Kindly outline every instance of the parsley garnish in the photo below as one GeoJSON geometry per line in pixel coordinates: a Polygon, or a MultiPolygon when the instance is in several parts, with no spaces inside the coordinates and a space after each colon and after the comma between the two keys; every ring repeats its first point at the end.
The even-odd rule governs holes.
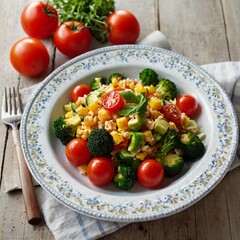
{"type": "Polygon", "coordinates": [[[115,10],[115,4],[114,0],[86,0],[82,1],[76,0],[50,0],[58,12],[61,24],[67,21],[72,21],[74,20],[82,22],[89,28],[95,38],[99,41],[103,43],[107,42],[108,38],[108,27],[105,21],[108,15],[115,10]]]}

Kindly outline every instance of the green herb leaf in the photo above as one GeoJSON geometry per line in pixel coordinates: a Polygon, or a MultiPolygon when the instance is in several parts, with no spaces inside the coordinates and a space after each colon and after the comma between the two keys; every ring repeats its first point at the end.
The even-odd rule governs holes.
{"type": "Polygon", "coordinates": [[[123,116],[126,116],[139,113],[144,113],[146,110],[147,105],[147,101],[144,93],[137,95],[130,91],[126,91],[125,90],[126,94],[123,94],[124,91],[122,91],[121,94],[126,101],[129,102],[131,101],[131,103],[127,104],[125,107],[118,111],[118,115],[119,114],[123,116]]]}
{"type": "Polygon", "coordinates": [[[121,91],[120,93],[126,102],[131,103],[138,103],[138,97],[131,91],[121,91]]]}
{"type": "Polygon", "coordinates": [[[79,21],[84,23],[87,28],[88,26],[90,30],[95,38],[99,41],[103,43],[107,42],[108,38],[108,27],[105,21],[108,15],[115,10],[115,0],[87,0],[83,1],[75,0],[49,0],[51,2],[58,12],[61,24],[67,21],[72,21],[74,20],[79,21]]]}

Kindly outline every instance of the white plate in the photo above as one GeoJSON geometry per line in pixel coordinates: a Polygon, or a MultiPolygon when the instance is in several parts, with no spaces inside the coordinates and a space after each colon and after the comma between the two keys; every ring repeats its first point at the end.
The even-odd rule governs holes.
{"type": "Polygon", "coordinates": [[[21,127],[21,141],[28,166],[32,174],[42,187],[61,203],[78,212],[97,218],[112,221],[142,221],[164,217],[179,212],[193,204],[211,191],[227,172],[235,155],[238,139],[238,127],[235,113],[226,93],[213,78],[200,67],[184,57],[173,52],[157,48],[138,45],[126,45],[107,47],[86,53],[62,65],[43,81],[32,96],[25,109],[21,127]],[[77,170],[66,160],[64,147],[54,135],[52,124],[53,120],[64,112],[62,107],[70,98],[70,91],[73,86],[81,82],[90,83],[94,76],[101,74],[107,76],[111,73],[119,72],[130,78],[138,78],[140,71],[148,67],[156,70],[161,77],[169,78],[175,82],[180,92],[193,94],[201,105],[202,111],[197,121],[206,134],[205,144],[206,152],[202,158],[190,164],[185,164],[185,168],[180,175],[172,179],[165,179],[162,188],[157,190],[144,189],[137,183],[130,192],[119,190],[111,185],[104,188],[99,188],[92,185],[86,177],[79,174],[77,170]]]}

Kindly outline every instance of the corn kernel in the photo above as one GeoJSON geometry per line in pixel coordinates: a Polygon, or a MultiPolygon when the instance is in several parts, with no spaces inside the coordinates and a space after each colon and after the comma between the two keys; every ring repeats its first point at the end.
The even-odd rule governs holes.
{"type": "Polygon", "coordinates": [[[162,100],[158,98],[153,97],[148,100],[148,105],[154,110],[161,110],[161,109],[163,105],[163,104],[162,100]]]}
{"type": "Polygon", "coordinates": [[[145,87],[140,83],[137,83],[135,87],[135,91],[134,89],[135,93],[139,93],[146,92],[146,91],[145,87]]]}
{"type": "Polygon", "coordinates": [[[105,121],[113,119],[112,118],[112,114],[107,110],[103,108],[101,108],[98,112],[98,117],[101,122],[105,122],[105,121]]]}
{"type": "Polygon", "coordinates": [[[117,125],[120,130],[127,130],[128,128],[128,121],[126,117],[120,117],[122,118],[117,118],[116,121],[117,125]]]}

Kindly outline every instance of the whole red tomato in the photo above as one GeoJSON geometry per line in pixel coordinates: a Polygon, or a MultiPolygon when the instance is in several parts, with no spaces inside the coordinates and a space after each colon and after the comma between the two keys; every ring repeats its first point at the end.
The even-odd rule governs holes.
{"type": "Polygon", "coordinates": [[[83,139],[77,138],[72,140],[67,144],[67,145],[65,150],[67,159],[71,163],[75,166],[79,166],[85,164],[90,160],[91,156],[91,154],[87,146],[87,141],[83,139]]]}
{"type": "Polygon", "coordinates": [[[86,27],[85,27],[83,23],[75,21],[69,21],[60,25],[57,29],[54,34],[54,43],[59,51],[63,53],[65,55],[71,58],[79,55],[86,52],[90,49],[92,38],[90,30],[86,27]]]}
{"type": "Polygon", "coordinates": [[[106,22],[109,26],[109,40],[114,44],[131,44],[135,43],[140,33],[140,27],[139,23],[137,19],[133,14],[128,11],[124,10],[117,10],[111,14],[107,17],[106,22]]]}
{"type": "Polygon", "coordinates": [[[71,93],[71,97],[74,102],[76,102],[78,99],[78,97],[83,97],[85,95],[90,93],[91,91],[91,89],[88,85],[84,84],[80,84],[76,86],[72,89],[71,93]]]}
{"type": "Polygon", "coordinates": [[[58,15],[56,9],[50,4],[43,1],[34,1],[36,2],[29,3],[24,9],[21,15],[21,24],[25,32],[31,37],[42,39],[50,37],[54,32],[56,29],[58,25],[58,15]]]}
{"type": "Polygon", "coordinates": [[[161,164],[162,163],[160,163],[154,159],[147,159],[149,160],[144,160],[139,166],[137,171],[137,175],[139,183],[145,187],[147,188],[154,189],[160,186],[164,177],[164,170],[161,164]]]}
{"type": "Polygon", "coordinates": [[[110,183],[112,180],[114,176],[115,172],[115,168],[113,163],[111,160],[111,159],[104,157],[94,157],[89,163],[87,167],[87,174],[89,179],[94,185],[99,186],[104,186],[110,183]]]}
{"type": "Polygon", "coordinates": [[[195,116],[196,116],[197,113],[199,109],[199,105],[197,101],[193,96],[186,94],[181,94],[177,99],[176,104],[181,111],[185,113],[186,113],[187,116],[191,118],[195,116]]]}
{"type": "Polygon", "coordinates": [[[21,74],[28,77],[36,77],[42,74],[47,68],[49,64],[50,58],[47,50],[40,40],[33,38],[26,37],[26,38],[21,39],[15,43],[12,47],[10,51],[10,60],[13,67],[21,74]]]}

